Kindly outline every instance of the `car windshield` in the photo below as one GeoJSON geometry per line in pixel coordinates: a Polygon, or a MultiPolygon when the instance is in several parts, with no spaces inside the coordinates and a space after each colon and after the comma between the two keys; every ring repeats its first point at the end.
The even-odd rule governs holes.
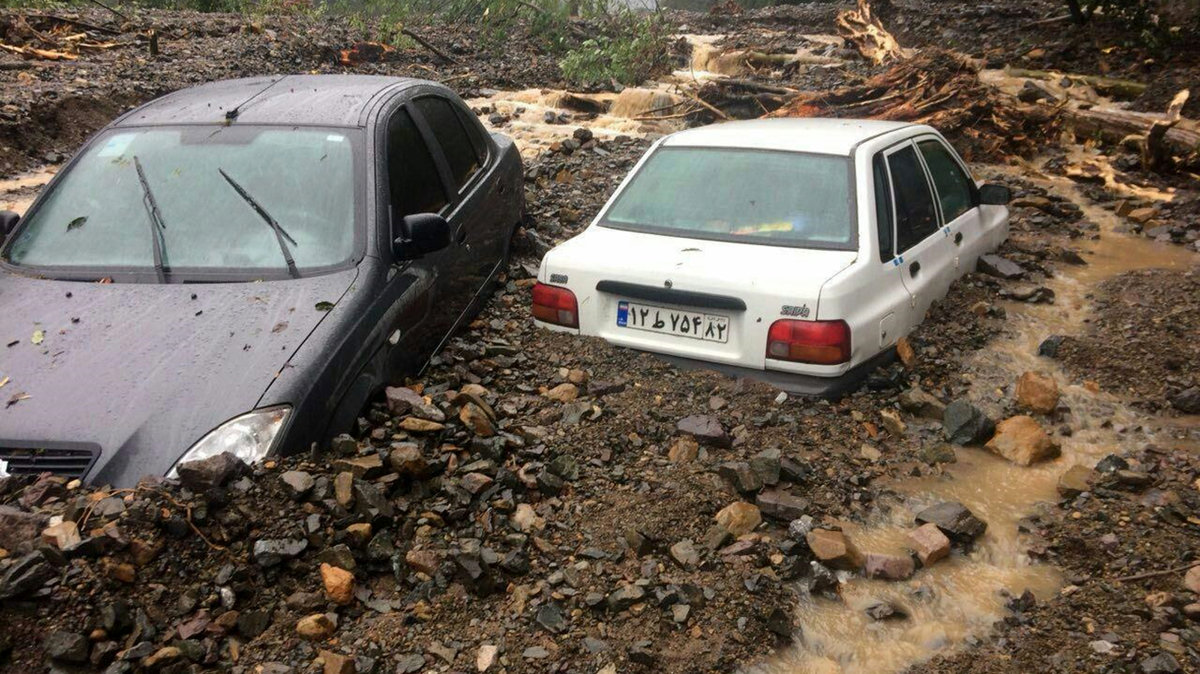
{"type": "Polygon", "coordinates": [[[115,129],[93,141],[24,221],[4,257],[12,264],[36,269],[46,276],[60,270],[65,278],[91,274],[102,277],[111,272],[156,274],[162,280],[214,277],[248,280],[343,265],[356,250],[355,132],[347,129],[236,126],[115,129]]]}
{"type": "Polygon", "coordinates": [[[854,222],[852,216],[851,167],[848,157],[765,150],[687,147],[664,147],[656,151],[640,168],[602,219],[601,226],[678,236],[813,248],[851,248],[854,241],[854,222]]]}

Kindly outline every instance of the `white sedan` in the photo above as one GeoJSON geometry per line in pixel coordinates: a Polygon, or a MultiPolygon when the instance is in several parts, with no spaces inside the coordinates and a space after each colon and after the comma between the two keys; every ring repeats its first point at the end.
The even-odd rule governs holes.
{"type": "Polygon", "coordinates": [[[945,295],[951,283],[1007,238],[1009,190],[1001,185],[978,185],[954,150],[933,127],[896,122],[828,119],[775,119],[726,123],[684,131],[662,138],[645,155],[586,230],[544,255],[533,295],[533,315],[539,326],[602,338],[611,343],[664,355],[673,361],[763,379],[794,393],[834,395],[859,384],[874,367],[893,356],[897,340],[916,328],[933,301],[945,295]]]}

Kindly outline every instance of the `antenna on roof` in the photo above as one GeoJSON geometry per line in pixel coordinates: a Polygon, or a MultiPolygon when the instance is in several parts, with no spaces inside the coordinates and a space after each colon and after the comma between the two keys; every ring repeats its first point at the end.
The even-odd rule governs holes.
{"type": "Polygon", "coordinates": [[[262,89],[232,108],[226,111],[225,115],[225,119],[229,122],[235,121],[242,109],[258,97],[273,87],[287,77],[287,74],[272,81],[262,89]]]}

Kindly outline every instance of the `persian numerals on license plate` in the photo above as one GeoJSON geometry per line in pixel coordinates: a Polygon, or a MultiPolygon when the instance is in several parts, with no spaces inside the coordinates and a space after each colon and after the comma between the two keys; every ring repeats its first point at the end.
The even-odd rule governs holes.
{"type": "Polygon", "coordinates": [[[616,321],[618,326],[628,328],[674,335],[707,341],[727,343],[729,338],[729,320],[727,316],[679,310],[627,301],[619,301],[616,321]]]}

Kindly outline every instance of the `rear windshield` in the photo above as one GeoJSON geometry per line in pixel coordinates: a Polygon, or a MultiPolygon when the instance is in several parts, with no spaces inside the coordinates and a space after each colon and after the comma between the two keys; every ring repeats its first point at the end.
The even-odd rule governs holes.
{"type": "Polygon", "coordinates": [[[668,235],[809,248],[851,249],[855,245],[850,161],[848,157],[765,150],[685,147],[664,147],[656,151],[641,167],[602,219],[601,226],[668,235]]]}

